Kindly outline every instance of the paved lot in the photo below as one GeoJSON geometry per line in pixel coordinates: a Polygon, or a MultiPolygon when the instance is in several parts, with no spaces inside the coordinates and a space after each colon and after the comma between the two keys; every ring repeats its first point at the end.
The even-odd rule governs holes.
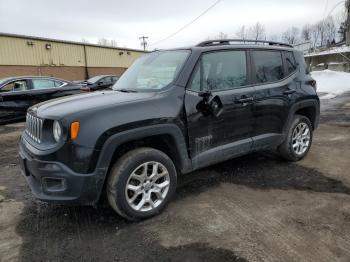
{"type": "Polygon", "coordinates": [[[107,206],[101,208],[52,206],[35,201],[19,172],[17,161],[17,143],[24,124],[19,124],[0,127],[0,261],[180,261],[350,261],[350,94],[342,98],[323,103],[321,125],[315,134],[313,147],[308,157],[298,164],[282,162],[272,153],[265,152],[229,161],[185,176],[180,179],[176,198],[161,215],[142,223],[129,223],[115,215],[107,206]]]}

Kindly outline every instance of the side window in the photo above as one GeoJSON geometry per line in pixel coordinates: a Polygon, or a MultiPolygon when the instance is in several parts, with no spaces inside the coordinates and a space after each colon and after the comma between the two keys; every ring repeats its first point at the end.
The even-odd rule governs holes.
{"type": "Polygon", "coordinates": [[[33,89],[43,89],[54,88],[55,86],[55,82],[54,80],[46,79],[32,79],[33,89]]]}
{"type": "Polygon", "coordinates": [[[210,90],[214,91],[232,89],[241,87],[247,84],[247,70],[246,55],[245,51],[219,51],[221,52],[216,52],[204,54],[201,59],[201,66],[196,69],[194,77],[193,77],[190,89],[195,91],[204,90],[210,90]]]}
{"type": "Polygon", "coordinates": [[[255,75],[257,83],[266,83],[278,81],[284,78],[284,72],[281,52],[277,51],[253,51],[252,53],[255,69],[255,75]]]}
{"type": "Polygon", "coordinates": [[[54,83],[55,87],[59,87],[63,85],[64,83],[65,82],[58,81],[54,81],[54,83]]]}
{"type": "Polygon", "coordinates": [[[24,79],[23,81],[17,81],[11,82],[7,84],[0,89],[0,92],[4,92],[19,91],[23,91],[28,89],[27,87],[27,83],[24,79]]]}
{"type": "Polygon", "coordinates": [[[195,70],[195,72],[191,82],[190,89],[197,92],[201,91],[201,77],[200,64],[198,64],[195,70]]]}
{"type": "Polygon", "coordinates": [[[114,83],[118,81],[119,77],[118,76],[114,76],[113,78],[112,76],[112,79],[114,83]]]}
{"type": "Polygon", "coordinates": [[[295,58],[292,52],[287,51],[285,52],[284,52],[286,68],[287,68],[287,74],[289,75],[295,72],[297,68],[297,67],[296,63],[295,58]]]}
{"type": "Polygon", "coordinates": [[[99,82],[102,82],[104,84],[108,84],[112,82],[111,79],[111,77],[106,77],[102,78],[99,82]]]}

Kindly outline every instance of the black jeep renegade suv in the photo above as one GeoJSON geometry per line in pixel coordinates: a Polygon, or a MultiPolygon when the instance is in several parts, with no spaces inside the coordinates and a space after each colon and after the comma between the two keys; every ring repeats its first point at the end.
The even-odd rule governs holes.
{"type": "Polygon", "coordinates": [[[158,51],[147,54],[134,63],[113,87],[112,91],[91,93],[54,100],[37,105],[28,110],[26,128],[21,138],[20,149],[21,168],[36,198],[49,202],[86,205],[96,205],[102,194],[106,194],[111,207],[121,215],[132,220],[148,218],[160,212],[169,201],[175,192],[178,175],[255,151],[270,148],[277,148],[282,157],[290,161],[297,161],[305,157],[311,147],[313,130],[318,126],[319,114],[319,101],[315,88],[316,83],[306,71],[302,53],[285,44],[261,41],[220,40],[204,42],[192,48],[158,51]]]}

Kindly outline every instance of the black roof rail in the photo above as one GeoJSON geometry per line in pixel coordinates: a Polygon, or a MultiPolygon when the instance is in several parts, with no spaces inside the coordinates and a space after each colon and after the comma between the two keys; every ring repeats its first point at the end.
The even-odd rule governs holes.
{"type": "Polygon", "coordinates": [[[222,45],[241,44],[251,43],[258,44],[263,44],[271,46],[281,46],[293,48],[293,45],[288,44],[284,43],[271,41],[257,40],[236,39],[220,39],[218,40],[208,40],[200,43],[195,46],[199,47],[212,46],[218,45],[222,45]]]}

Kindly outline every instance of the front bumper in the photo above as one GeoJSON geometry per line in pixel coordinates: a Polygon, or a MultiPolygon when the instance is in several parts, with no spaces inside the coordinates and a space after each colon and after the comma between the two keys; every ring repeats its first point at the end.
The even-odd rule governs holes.
{"type": "Polygon", "coordinates": [[[87,174],[80,174],[75,172],[65,165],[59,162],[40,160],[40,156],[36,156],[29,152],[22,140],[19,149],[21,171],[28,183],[34,196],[38,199],[47,202],[51,202],[59,204],[86,205],[95,205],[98,201],[103,187],[105,174],[106,170],[97,168],[93,173],[87,174]]]}

